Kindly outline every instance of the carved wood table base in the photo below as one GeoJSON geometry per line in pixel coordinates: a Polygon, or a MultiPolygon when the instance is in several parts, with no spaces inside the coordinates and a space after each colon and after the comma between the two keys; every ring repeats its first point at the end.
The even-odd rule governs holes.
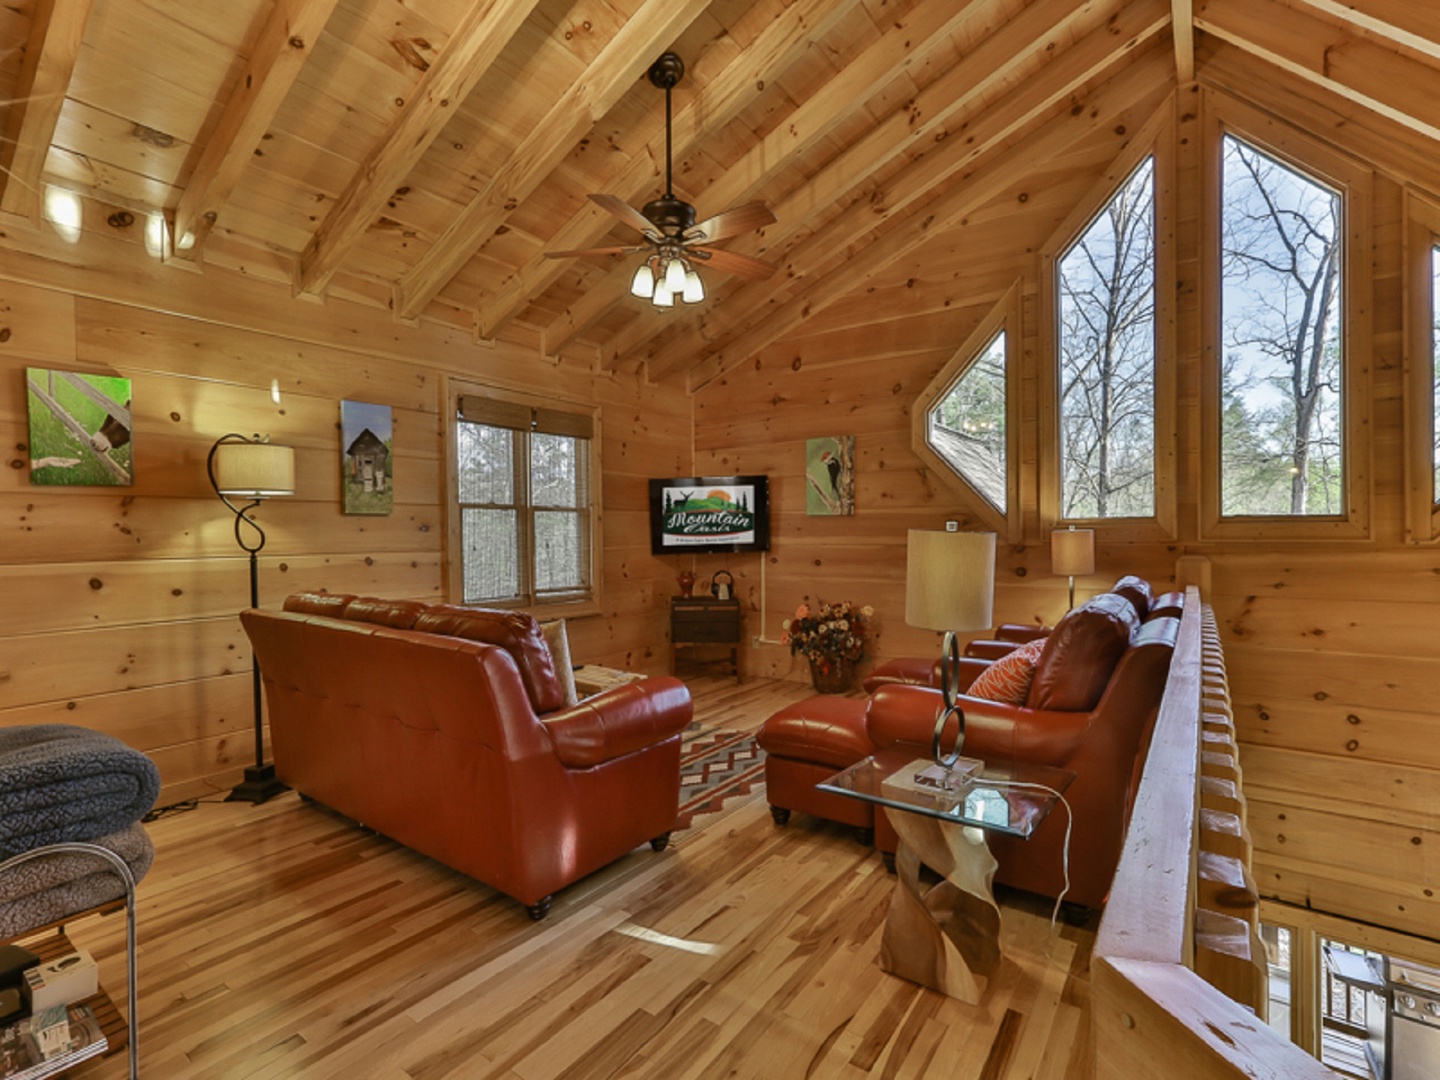
{"type": "Polygon", "coordinates": [[[989,850],[983,830],[893,810],[888,814],[899,838],[896,860],[897,882],[882,940],[881,969],[971,1004],[978,1003],[991,977],[1000,964],[1000,912],[990,887],[998,864],[989,850]],[[926,866],[940,876],[938,883],[921,871],[926,866]]]}

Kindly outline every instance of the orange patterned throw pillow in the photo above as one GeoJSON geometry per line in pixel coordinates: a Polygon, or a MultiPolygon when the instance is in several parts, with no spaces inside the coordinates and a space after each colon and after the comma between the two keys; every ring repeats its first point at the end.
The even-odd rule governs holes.
{"type": "Polygon", "coordinates": [[[993,663],[977,677],[966,692],[968,696],[1015,705],[1022,705],[1026,702],[1038,660],[1044,648],[1046,639],[1042,638],[1022,645],[993,663]]]}

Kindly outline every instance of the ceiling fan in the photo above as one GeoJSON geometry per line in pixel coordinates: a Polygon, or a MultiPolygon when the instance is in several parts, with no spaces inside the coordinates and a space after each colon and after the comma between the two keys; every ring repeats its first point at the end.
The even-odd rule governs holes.
{"type": "Polygon", "coordinates": [[[751,257],[710,247],[714,242],[771,224],[777,220],[765,203],[757,201],[737,206],[697,223],[695,206],[673,195],[671,148],[671,91],[686,71],[680,56],[667,51],[649,68],[649,81],[666,93],[666,193],[637,210],[614,195],[590,194],[589,199],[642,234],[643,241],[634,245],[546,252],[548,258],[648,253],[632,279],[631,293],[663,308],[673,307],[677,296],[687,304],[704,300],[704,288],[695,266],[701,264],[753,280],[762,280],[774,274],[774,266],[751,257]]]}

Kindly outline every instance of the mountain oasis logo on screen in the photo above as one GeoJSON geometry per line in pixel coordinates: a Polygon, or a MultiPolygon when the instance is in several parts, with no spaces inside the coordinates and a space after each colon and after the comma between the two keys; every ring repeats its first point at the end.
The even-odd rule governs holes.
{"type": "Polygon", "coordinates": [[[754,487],[747,485],[707,487],[703,490],[667,486],[662,489],[662,542],[665,547],[681,547],[719,542],[747,544],[755,541],[754,487]]]}

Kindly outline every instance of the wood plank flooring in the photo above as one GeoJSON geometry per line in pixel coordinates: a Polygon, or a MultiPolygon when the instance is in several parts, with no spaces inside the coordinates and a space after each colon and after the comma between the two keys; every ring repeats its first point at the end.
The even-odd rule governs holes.
{"type": "MultiPolygon", "coordinates": [[[[799,815],[785,829],[773,826],[762,797],[657,855],[644,848],[559,895],[549,919],[533,924],[518,903],[290,793],[260,807],[211,801],[151,825],[158,860],[139,890],[141,1075],[154,1080],[265,1078],[396,1080],[579,1080],[583,1078],[854,1077],[1078,1080],[1090,1076],[1088,963],[1094,928],[1050,927],[1048,905],[1016,894],[1003,895],[1006,960],[978,1007],[965,1005],[882,973],[877,966],[880,935],[894,880],[847,829],[799,815]]],[[[811,692],[797,683],[694,679],[698,718],[708,724],[753,728],[771,711],[811,692]]],[[[98,956],[105,985],[123,997],[123,921],[114,916],[71,924],[71,937],[98,956]]],[[[69,1076],[98,1080],[125,1076],[123,1057],[82,1065],[69,1076]]]]}

